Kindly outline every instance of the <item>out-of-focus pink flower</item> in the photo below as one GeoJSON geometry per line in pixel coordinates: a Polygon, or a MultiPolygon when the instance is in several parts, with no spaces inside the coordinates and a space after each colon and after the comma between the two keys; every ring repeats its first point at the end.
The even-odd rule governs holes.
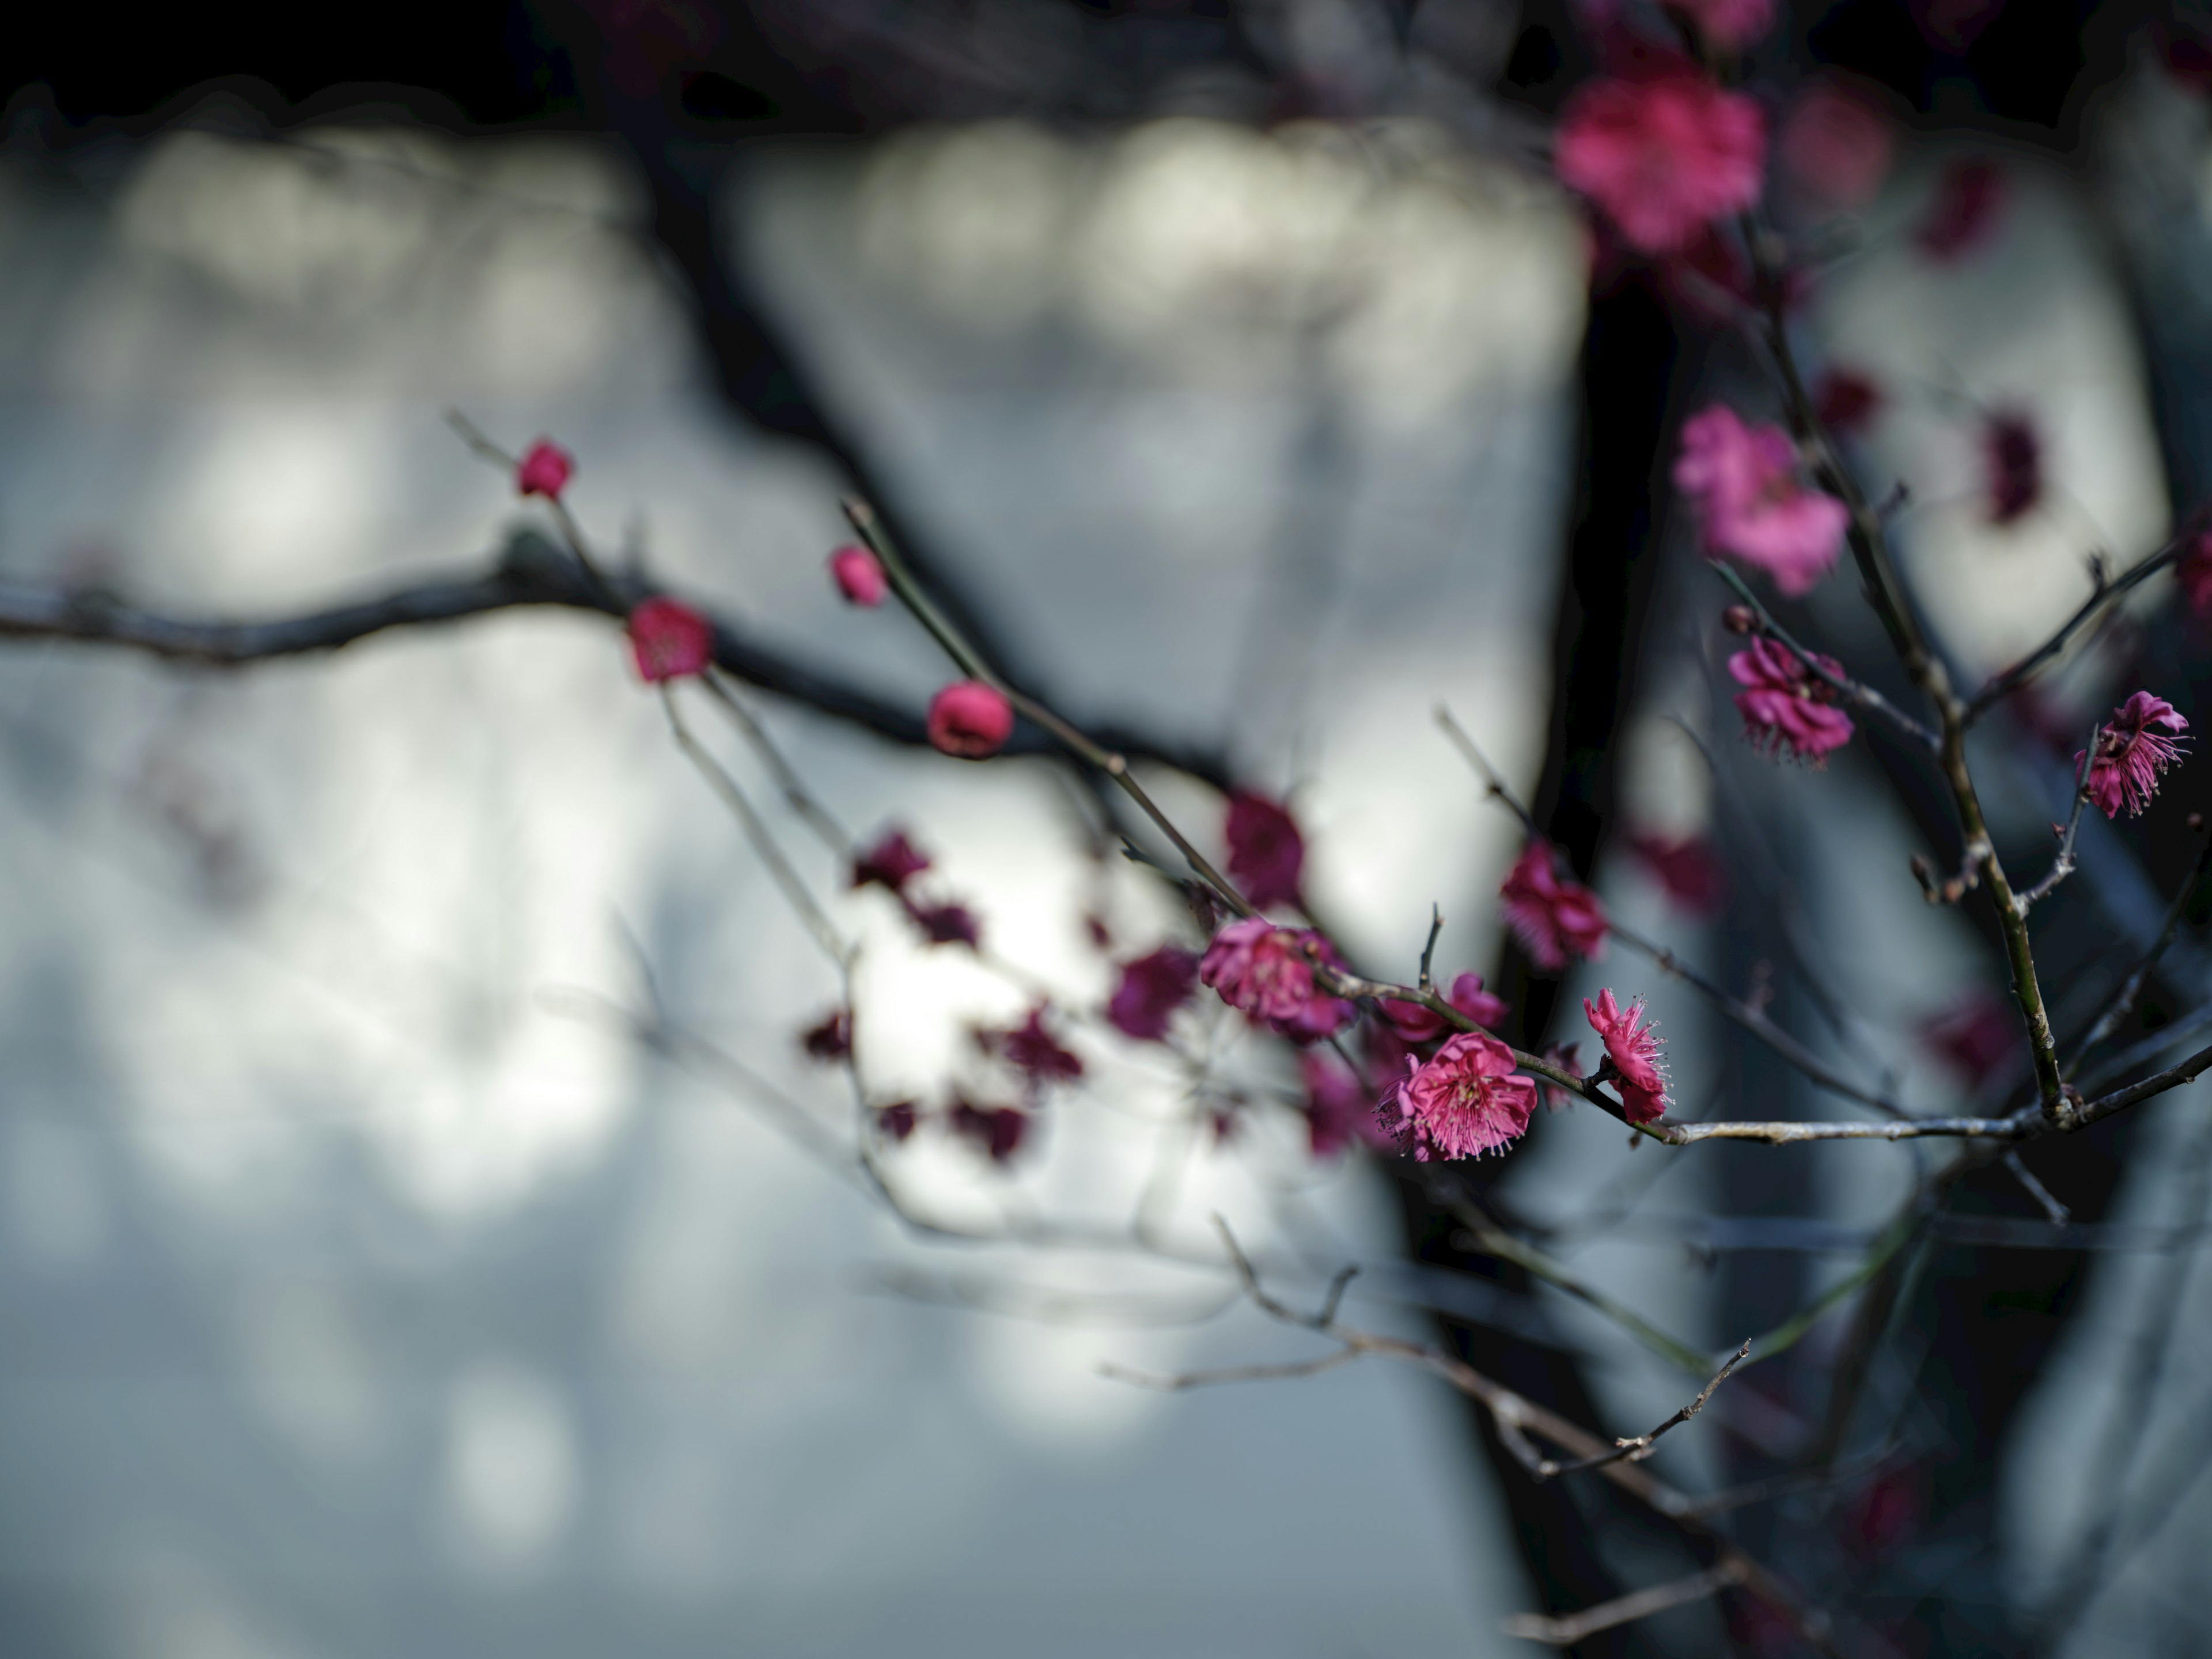
{"type": "Polygon", "coordinates": [[[908,916],[932,945],[960,944],[980,950],[980,922],[968,908],[957,902],[929,906],[920,905],[909,900],[904,902],[908,916]]]}
{"type": "Polygon", "coordinates": [[[1500,888],[1501,911],[1510,928],[1537,967],[1552,973],[1562,969],[1570,957],[1596,959],[1601,957],[1609,926],[1601,903],[1595,891],[1559,873],[1551,845],[1540,839],[1530,842],[1500,888]]]}
{"type": "Polygon", "coordinates": [[[1352,1144],[1362,1143],[1380,1147],[1394,1144],[1379,1125],[1370,1091],[1355,1073],[1319,1046],[1301,1051],[1300,1060],[1307,1096],[1305,1112],[1312,1155],[1318,1159],[1331,1159],[1352,1144]]]}
{"type": "Polygon", "coordinates": [[[2175,576],[2193,615],[2200,623],[2212,621],[2212,526],[2197,532],[2187,543],[2175,566],[2175,576]]]}
{"type": "Polygon", "coordinates": [[[653,683],[702,673],[712,663],[714,641],[713,623],[700,612],[676,599],[659,596],[642,601],[630,612],[627,627],[637,671],[645,681],[653,683]]]}
{"type": "Polygon", "coordinates": [[[2043,447],[2037,428],[2026,415],[2017,410],[1996,410],[1984,416],[1979,434],[1984,462],[1989,521],[1998,526],[2010,526],[2032,510],[2040,501],[2043,492],[2043,447]]]}
{"type": "Polygon", "coordinates": [[[1320,991],[1315,983],[1310,949],[1333,967],[1341,965],[1334,951],[1316,932],[1280,927],[1257,916],[1229,925],[1217,934],[1200,963],[1199,977],[1226,1002],[1288,1036],[1302,1041],[1317,1040],[1333,1035],[1353,1016],[1352,1005],[1320,991]]]}
{"type": "MultiPolygon", "coordinates": [[[[2189,723],[2167,702],[2139,690],[2120,708],[2100,733],[2086,783],[2090,799],[2109,818],[2117,817],[2124,805],[2131,814],[2140,815],[2154,795],[2163,770],[2184,759],[2183,739],[2175,735],[2185,731],[2189,723]]],[[[2075,760],[2078,769],[2084,751],[2077,751],[2075,760]]]]}
{"type": "Polygon", "coordinates": [[[874,1118],[878,1132],[894,1142],[903,1142],[911,1136],[917,1124],[919,1114],[916,1103],[911,1101],[904,1101],[876,1109],[874,1118]]]}
{"type": "Polygon", "coordinates": [[[2007,198],[2006,176],[1989,160],[1968,157],[1951,163],[1946,169],[1914,234],[1917,245],[1931,258],[1944,264],[1956,261],[1984,244],[1996,234],[2007,198]]]}
{"type": "Polygon", "coordinates": [[[1769,572],[1784,594],[1796,598],[1811,590],[1835,563],[1849,514],[1843,502],[1820,490],[1806,489],[1796,479],[1797,451],[1785,433],[1776,426],[1748,427],[1727,406],[1716,404],[1686,422],[1673,476],[1678,488],[1698,504],[1705,546],[1769,572]]]}
{"type": "Polygon", "coordinates": [[[1061,1045],[1043,1024],[1047,1009],[1042,1004],[1031,1007],[1023,1025],[1000,1029],[980,1029],[975,1034],[978,1044],[985,1052],[997,1054],[1024,1075],[1033,1086],[1083,1077],[1085,1069],[1081,1058],[1061,1045]]]}
{"type": "Polygon", "coordinates": [[[1224,832],[1229,848],[1228,872],[1255,908],[1300,903],[1299,882],[1304,854],[1304,839],[1293,818],[1285,808],[1257,794],[1238,789],[1231,795],[1224,832]]]}
{"type": "Polygon", "coordinates": [[[1701,915],[1712,915],[1724,903],[1728,890],[1727,875],[1710,841],[1699,835],[1676,841],[1638,830],[1631,834],[1627,845],[1638,861],[1662,884],[1672,899],[1687,911],[1701,915]]]}
{"type": "Polygon", "coordinates": [[[841,1007],[833,1010],[820,1022],[803,1033],[801,1041],[804,1050],[811,1059],[826,1063],[841,1061],[852,1053],[852,1029],[850,1011],[841,1007]]]}
{"type": "Polygon", "coordinates": [[[848,603],[871,608],[880,605],[888,592],[888,581],[882,566],[873,553],[862,546],[847,545],[838,548],[829,556],[827,564],[836,586],[848,603]]]}
{"type": "Polygon", "coordinates": [[[1884,1470],[1876,1475],[1845,1505],[1842,1517],[1844,1543],[1854,1553],[1867,1560],[1886,1555],[1905,1542],[1921,1524],[1926,1504],[1924,1482],[1917,1466],[1884,1470]]]}
{"type": "Polygon", "coordinates": [[[1108,1005],[1107,1019],[1124,1034],[1140,1040],[1162,1041],[1166,1036],[1173,1013],[1189,1000],[1194,993],[1199,959],[1194,952],[1167,945],[1122,965],[1121,979],[1108,1005]]]}
{"type": "Polygon", "coordinates": [[[1668,0],[1668,9],[1693,22],[1701,38],[1709,44],[1728,52],[1737,51],[1765,33],[1772,24],[1773,0],[1668,0]]]}
{"type": "Polygon", "coordinates": [[[532,445],[517,466],[515,478],[518,493],[523,495],[540,495],[557,501],[574,471],[573,457],[547,439],[542,437],[532,445]]]}
{"type": "Polygon", "coordinates": [[[1587,84],[1567,101],[1558,131],[1554,167],[1562,182],[1595,202],[1630,245],[1647,253],[1672,254],[1686,249],[1711,222],[1752,206],[1759,194],[1765,144],[1765,117],[1752,98],[1721,89],[1686,59],[1668,58],[1635,79],[1603,79],[1587,84]]]}
{"type": "Polygon", "coordinates": [[[1961,1081],[1978,1089],[2021,1054],[2023,1033],[2020,1018],[2008,1002],[1980,989],[1964,994],[1942,1011],[1921,1023],[1918,1032],[1922,1042],[1948,1064],[1961,1081]]]}
{"type": "Polygon", "coordinates": [[[1894,140],[1890,123],[1864,99],[1832,84],[1820,84],[1805,93],[1785,119],[1777,143],[1783,165],[1809,195],[1835,207],[1856,207],[1872,198],[1888,174],[1893,159],[1894,140]]]}
{"type": "Polygon", "coordinates": [[[1584,1000],[1586,1018],[1601,1039],[1615,1073],[1614,1081],[1631,1123],[1648,1123],[1663,1115],[1668,1103],[1661,1042],[1654,1028],[1643,1024],[1645,1004],[1640,997],[1624,1009],[1618,1005],[1610,989],[1601,989],[1596,1001],[1584,1000]]]}
{"type": "MultiPolygon", "coordinates": [[[[1445,1000],[1462,1014],[1479,1026],[1493,1029],[1503,1022],[1510,1010],[1503,1000],[1484,989],[1482,976],[1469,972],[1456,976],[1445,1000]]],[[[1378,1003],[1379,1011],[1399,1036],[1412,1042],[1428,1042],[1444,1032],[1448,1024],[1443,1016],[1422,1005],[1397,1000],[1384,1000],[1378,1003]]]]}
{"type": "Polygon", "coordinates": [[[1864,433],[1881,410],[1885,399],[1880,386],[1864,374],[1846,366],[1832,365],[1823,373],[1813,391],[1815,414],[1823,427],[1835,437],[1854,437],[1864,433]]]}
{"type": "MultiPolygon", "coordinates": [[[[1552,1042],[1540,1050],[1540,1056],[1568,1075],[1579,1079],[1586,1075],[1579,1060],[1579,1043],[1552,1042]]],[[[1571,1105],[1580,1096],[1549,1080],[1538,1079],[1540,1092],[1548,1110],[1555,1112],[1564,1107],[1571,1105]]]]}
{"type": "Polygon", "coordinates": [[[1482,1033],[1462,1033],[1448,1039],[1425,1064],[1408,1060],[1409,1072],[1385,1093],[1381,1109],[1384,1122],[1417,1160],[1462,1158],[1500,1149],[1525,1133],[1535,1103],[1536,1090],[1533,1079],[1516,1075],[1512,1049],[1482,1033]]]}
{"type": "MultiPolygon", "coordinates": [[[[1760,637],[1728,659],[1730,674],[1745,689],[1734,698],[1753,744],[1771,756],[1786,750],[1796,757],[1822,766],[1828,753],[1847,743],[1855,731],[1850,719],[1832,702],[1836,693],[1826,682],[1815,677],[1793,653],[1774,640],[1760,637]]],[[[1839,674],[1842,667],[1832,659],[1820,656],[1820,665],[1839,674]]]]}
{"type": "Polygon", "coordinates": [[[856,890],[872,884],[882,886],[895,894],[902,894],[908,880],[931,868],[931,861],[913,847],[902,830],[890,827],[873,847],[859,853],[854,860],[850,885],[856,890]]]}
{"type": "Polygon", "coordinates": [[[945,1117],[952,1131],[975,1146],[995,1164],[1005,1164],[1015,1156],[1025,1139],[1030,1121],[1029,1114],[1018,1107],[980,1107],[962,1097],[956,1097],[945,1117]]]}
{"type": "Polygon", "coordinates": [[[952,683],[941,689],[933,697],[927,712],[927,730],[930,743],[944,753],[963,758],[981,759],[994,755],[1006,744],[1013,727],[1013,712],[1006,697],[994,687],[973,679],[952,683]]]}

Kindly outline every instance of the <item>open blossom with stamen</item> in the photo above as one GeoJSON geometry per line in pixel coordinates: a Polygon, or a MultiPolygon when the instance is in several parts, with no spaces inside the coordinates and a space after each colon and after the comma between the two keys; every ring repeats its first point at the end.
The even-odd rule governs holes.
{"type": "Polygon", "coordinates": [[[1595,891],[1558,872],[1551,845],[1540,839],[1531,841],[1500,888],[1501,909],[1508,926],[1539,969],[1557,972],[1571,957],[1596,959],[1601,957],[1608,929],[1605,911],[1595,891]]]}
{"type": "MultiPolygon", "coordinates": [[[[1479,1026],[1493,1029],[1503,1022],[1509,1011],[1505,1001],[1484,989],[1481,975],[1463,972],[1455,980],[1446,1000],[1462,1014],[1479,1026]]],[[[1448,1023],[1443,1015],[1422,1005],[1396,999],[1380,1001],[1378,1009],[1400,1036],[1417,1043],[1434,1039],[1446,1030],[1448,1023]]]]}
{"type": "Polygon", "coordinates": [[[1280,903],[1297,904],[1304,849],[1303,837],[1295,821],[1285,807],[1255,793],[1239,789],[1231,795],[1225,823],[1229,872],[1254,908],[1263,908],[1280,903]]]}
{"type": "Polygon", "coordinates": [[[1765,118],[1753,98],[1720,88],[1686,58],[1668,56],[1632,79],[1603,79],[1587,84],[1570,99],[1562,115],[1553,157],[1560,181],[1597,204],[1630,245],[1646,253],[1674,254],[1689,247],[1711,222],[1753,206],[1759,194],[1765,147],[1765,118]]]}
{"type": "Polygon", "coordinates": [[[1596,1001],[1584,1000],[1586,1018],[1602,1042],[1616,1075],[1611,1079],[1617,1086],[1631,1123],[1646,1123],[1662,1116],[1668,1107],[1667,1079],[1662,1062],[1661,1042],[1653,1027],[1644,1024],[1644,1004],[1639,997],[1623,1010],[1609,989],[1601,989],[1596,1001]]]}
{"type": "Polygon", "coordinates": [[[1675,485],[1697,504],[1705,546],[1769,573],[1784,595],[1796,597],[1808,592],[1828,573],[1840,552],[1849,512],[1842,501],[1824,492],[1802,486],[1796,477],[1798,451],[1787,434],[1776,425],[1747,426],[1727,406],[1715,404],[1686,422],[1673,474],[1675,485]]]}
{"type": "MultiPolygon", "coordinates": [[[[2113,719],[2100,731],[2086,781],[2089,798],[2109,818],[2117,817],[2124,805],[2131,814],[2140,815],[2155,793],[2160,773],[2184,759],[2183,738],[2177,737],[2189,724],[2169,702],[2140,690],[2114,713],[2113,719]]],[[[2083,755],[2078,751],[2074,758],[2078,768],[2083,755]]]]}
{"type": "Polygon", "coordinates": [[[1377,1111],[1382,1121],[1417,1159],[1474,1158],[1499,1149],[1525,1133],[1537,1098],[1534,1081],[1517,1075],[1512,1049],[1482,1033],[1463,1033],[1448,1039],[1427,1063],[1408,1060],[1408,1073],[1386,1091],[1377,1111]]]}
{"type": "MultiPolygon", "coordinates": [[[[1771,755],[1786,750],[1796,757],[1824,765],[1826,754],[1849,742],[1855,729],[1849,717],[1833,704],[1834,689],[1812,673],[1795,653],[1777,641],[1765,637],[1753,640],[1749,648],[1729,658],[1729,674],[1746,689],[1735,696],[1735,705],[1745,720],[1747,734],[1754,746],[1771,755]]],[[[1819,657],[1820,666],[1840,675],[1842,666],[1832,659],[1819,657]]]]}
{"type": "Polygon", "coordinates": [[[641,602],[629,615],[628,631],[637,672],[648,684],[703,673],[713,661],[714,638],[713,623],[699,611],[672,598],[656,597],[641,602]]]}
{"type": "Polygon", "coordinates": [[[1313,951],[1331,966],[1341,965],[1334,951],[1316,932],[1279,927],[1259,916],[1231,924],[1218,933],[1200,963],[1199,977],[1226,1002],[1288,1036],[1306,1042],[1332,1036],[1353,1016],[1352,1005],[1323,992],[1315,984],[1313,951]]]}

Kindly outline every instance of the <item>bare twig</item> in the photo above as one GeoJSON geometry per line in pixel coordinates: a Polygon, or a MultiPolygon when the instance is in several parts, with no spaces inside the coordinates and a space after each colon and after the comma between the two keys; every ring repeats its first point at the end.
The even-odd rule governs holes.
{"type": "Polygon", "coordinates": [[[2152,971],[2173,942],[2186,905],[2202,883],[2212,861],[2212,836],[2207,836],[2187,877],[2170,902],[2156,940],[2129,973],[2111,1002],[2081,1039],[2066,1071],[2069,1080],[2078,1073],[2088,1055],[2130,1017],[2152,971]]]}
{"type": "Polygon", "coordinates": [[[1741,1565],[1732,1560],[1708,1570],[1625,1595],[1569,1615],[1517,1614],[1503,1620],[1501,1629],[1510,1637],[1562,1647],[1573,1645],[1598,1632],[1711,1595],[1741,1583],[1741,1565]]]}
{"type": "Polygon", "coordinates": [[[1961,716],[1964,724],[1971,726],[2063,650],[2074,635],[2104,608],[2173,562],[2188,542],[2186,534],[2150,555],[2110,583],[2104,579],[2101,558],[2092,565],[2093,593],[2053,635],[2021,661],[1994,676],[1964,707],[1961,716]]]}
{"type": "Polygon", "coordinates": [[[2029,909],[2063,882],[2075,869],[2075,845],[2081,814],[2089,799],[2088,774],[2104,729],[2101,723],[2094,726],[2078,764],[2076,781],[2069,816],[2061,836],[2059,848],[2050,872],[2034,887],[2017,896],[2014,904],[2019,914],[2024,916],[2029,909]]]}
{"type": "Polygon", "coordinates": [[[1638,1462],[1650,1456],[1658,1438],[1698,1415],[1718,1387],[1750,1353],[1753,1343],[1748,1338],[1692,1401],[1651,1430],[1639,1436],[1615,1440],[1614,1450],[1565,1463],[1544,1460],[1534,1473],[1540,1480],[1566,1474],[1596,1468],[1620,1459],[1638,1462]]]}

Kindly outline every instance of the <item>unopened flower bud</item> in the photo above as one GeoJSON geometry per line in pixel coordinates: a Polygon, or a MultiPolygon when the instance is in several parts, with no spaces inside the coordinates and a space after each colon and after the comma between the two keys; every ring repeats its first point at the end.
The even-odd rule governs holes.
{"type": "Polygon", "coordinates": [[[1756,615],[1749,606],[1739,604],[1728,606],[1723,613],[1723,623],[1727,631],[1740,635],[1749,635],[1758,631],[1758,620],[1756,615]]]}

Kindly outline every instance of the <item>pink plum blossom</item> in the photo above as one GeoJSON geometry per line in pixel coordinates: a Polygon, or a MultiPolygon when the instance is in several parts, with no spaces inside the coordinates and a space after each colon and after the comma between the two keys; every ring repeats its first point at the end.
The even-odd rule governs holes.
{"type": "Polygon", "coordinates": [[[988,1054],[995,1054],[1024,1075],[1033,1089],[1054,1081],[1071,1081],[1083,1077],[1085,1070],[1081,1058],[1063,1046],[1044,1024],[1048,1006],[1041,1004],[1031,1008],[1022,1025],[1000,1029],[987,1028],[975,1031],[977,1044],[988,1054]]]}
{"type": "MultiPolygon", "coordinates": [[[[2162,771],[2183,760],[2185,740],[2175,735],[2185,731],[2189,724],[2166,701],[2138,690],[2100,731],[2086,781],[2089,799],[2110,818],[2117,817],[2124,805],[2132,814],[2140,816],[2154,796],[2162,771]]],[[[2074,757],[2077,768],[2083,758],[2083,750],[2074,757]]]]}
{"type": "Polygon", "coordinates": [[[1501,909],[1510,930],[1538,967],[1550,973],[1562,969],[1570,957],[1595,959],[1602,956],[1608,926],[1602,904],[1594,891],[1558,872],[1552,847],[1539,838],[1530,842],[1500,888],[1501,909]]]}
{"type": "Polygon", "coordinates": [[[1601,989],[1595,1002],[1584,999],[1586,1018],[1603,1043],[1629,1121],[1645,1124],[1663,1115],[1668,1103],[1661,1042],[1653,1027],[1644,1024],[1644,1005],[1641,997],[1621,1009],[1610,989],[1601,989]]]}
{"type": "Polygon", "coordinates": [[[1331,1158],[1355,1143],[1382,1147],[1395,1144],[1378,1123],[1370,1092],[1357,1073],[1320,1046],[1301,1051],[1300,1063],[1307,1095],[1305,1109],[1311,1154],[1317,1159],[1331,1158]]]}
{"type": "Polygon", "coordinates": [[[1286,1036],[1305,1042],[1331,1036],[1353,1016],[1352,1005],[1319,990],[1314,981],[1314,952],[1331,966],[1339,965],[1334,951],[1313,931],[1278,927],[1261,916],[1231,923],[1218,933],[1200,961],[1198,977],[1225,1002],[1286,1036]]]}
{"type": "Polygon", "coordinates": [[[957,1134],[987,1155],[994,1164],[1010,1163],[1024,1142],[1031,1121],[1028,1114],[1018,1107],[980,1107],[962,1097],[956,1097],[946,1115],[946,1124],[957,1134]]]}
{"type": "Polygon", "coordinates": [[[914,848],[901,829],[888,828],[875,845],[857,854],[854,858],[850,884],[855,890],[870,885],[879,885],[896,894],[902,894],[908,881],[932,867],[930,860],[914,848]]]}
{"type": "Polygon", "coordinates": [[[1864,433],[1881,412],[1886,400],[1881,387],[1864,373],[1845,365],[1830,365],[1813,388],[1815,417],[1832,436],[1853,437],[1864,433]]]}
{"type": "Polygon", "coordinates": [[[2022,411],[2000,409],[1984,416],[1979,435],[1983,457],[1989,522],[2008,526],[2027,514],[2041,500],[2044,491],[2043,445],[2037,427],[2022,411]]]}
{"type": "Polygon", "coordinates": [[[1915,240],[1923,251],[1939,262],[1950,264],[1990,240],[2000,223],[2008,193],[2006,177],[1993,163],[1978,157],[1956,161],[1946,169],[1915,233],[1915,240]]]}
{"type": "MultiPolygon", "coordinates": [[[[1747,734],[1755,747],[1771,756],[1785,750],[1797,758],[1824,765],[1826,755],[1848,743],[1855,730],[1850,719],[1832,702],[1835,694],[1830,684],[1813,675],[1796,654],[1774,640],[1763,637],[1753,640],[1748,649],[1730,655],[1729,673],[1745,689],[1735,695],[1735,704],[1745,720],[1747,734]]],[[[1840,664],[1821,656],[1820,665],[1840,674],[1840,664]]]]}
{"type": "Polygon", "coordinates": [[[1554,161],[1561,182],[1595,202],[1632,246],[1648,254],[1674,254],[1687,249],[1711,222],[1751,207],[1759,195],[1765,140],[1764,115],[1751,97],[1720,89],[1686,59],[1669,58],[1651,72],[1630,79],[1602,79],[1584,86],[1568,100],[1559,129],[1554,161]]]}
{"type": "Polygon", "coordinates": [[[1716,913],[1728,896],[1727,873],[1711,842],[1702,836],[1692,836],[1679,841],[1644,831],[1635,831],[1628,838],[1629,850],[1666,890],[1670,898],[1686,911],[1705,916],[1716,913]]]}
{"type": "Polygon", "coordinates": [[[1130,1037],[1157,1042],[1165,1039],[1172,1014],[1192,998],[1200,960],[1194,952],[1172,945],[1165,945],[1122,965],[1120,981],[1108,1005],[1108,1021],[1130,1037]]]}
{"type": "Polygon", "coordinates": [[[1713,404],[1686,422],[1673,481],[1698,506],[1705,546],[1768,572],[1784,594],[1795,598],[1810,591],[1835,563],[1849,515],[1844,503],[1822,491],[1804,488],[1796,479],[1797,450],[1786,434],[1777,426],[1748,427],[1726,405],[1713,404]]]}
{"type": "MultiPolygon", "coordinates": [[[[1510,1011],[1504,1000],[1484,989],[1482,976],[1469,972],[1456,976],[1446,998],[1454,1008],[1476,1025],[1493,1029],[1502,1023],[1510,1011]]],[[[1382,1014],[1398,1035],[1410,1042],[1430,1042],[1445,1031],[1448,1023],[1443,1015],[1420,1004],[1396,1000],[1383,1000],[1377,1005],[1382,1014]]]]}
{"type": "Polygon", "coordinates": [[[960,758],[983,759],[997,753],[1011,736],[1013,722],[1012,708],[1005,696],[993,686],[970,678],[948,684],[934,696],[929,708],[926,726],[930,743],[943,752],[960,758]]]}
{"type": "Polygon", "coordinates": [[[2200,622],[2212,621],[2212,526],[2199,529],[2189,538],[2175,566],[2176,579],[2195,617],[2200,622]]]}
{"type": "Polygon", "coordinates": [[[1231,795],[1225,826],[1229,872],[1253,907],[1264,909],[1276,904],[1299,904],[1299,883],[1304,854],[1304,840],[1295,821],[1285,808],[1255,793],[1239,790],[1231,795]]]}
{"type": "Polygon", "coordinates": [[[1516,1074],[1513,1051],[1500,1041],[1481,1033],[1462,1033],[1448,1039],[1425,1064],[1408,1060],[1408,1073],[1385,1092],[1379,1110],[1384,1122],[1417,1160],[1463,1158],[1500,1149],[1525,1133],[1537,1098],[1534,1081],[1516,1074]]]}
{"type": "Polygon", "coordinates": [[[906,899],[905,905],[908,915],[932,946],[960,943],[972,949],[980,949],[980,922],[968,908],[955,902],[927,907],[906,899]]]}
{"type": "Polygon", "coordinates": [[[883,568],[873,552],[855,544],[840,547],[829,556],[827,565],[835,583],[846,600],[856,605],[872,608],[881,605],[888,592],[888,581],[883,568]]]}
{"type": "Polygon", "coordinates": [[[541,438],[532,444],[517,465],[515,478],[518,493],[523,495],[539,495],[557,501],[574,472],[574,460],[568,453],[547,439],[541,438]]]}
{"type": "Polygon", "coordinates": [[[630,613],[627,626],[637,672],[649,684],[702,673],[713,661],[714,624],[700,612],[678,600],[662,596],[641,601],[630,613]]]}
{"type": "Polygon", "coordinates": [[[1826,204],[1842,208],[1859,206],[1873,198],[1888,174],[1893,156],[1894,140],[1889,122],[1864,99],[1833,85],[1817,85],[1801,98],[1784,121],[1776,146],[1784,167],[1808,193],[1826,204]]]}

